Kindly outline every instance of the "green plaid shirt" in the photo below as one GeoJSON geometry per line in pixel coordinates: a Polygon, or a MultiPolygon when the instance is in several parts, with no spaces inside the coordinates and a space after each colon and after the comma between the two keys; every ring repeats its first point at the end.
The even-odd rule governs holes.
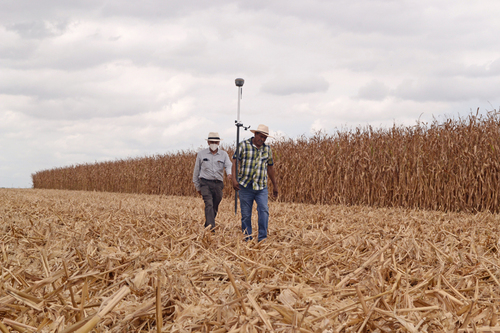
{"type": "MultiPolygon", "coordinates": [[[[239,184],[246,187],[251,183],[254,190],[261,190],[267,188],[268,178],[267,167],[274,165],[272,150],[270,146],[264,143],[259,149],[252,144],[252,138],[240,142],[239,147],[239,173],[238,171],[239,184]]],[[[232,157],[236,160],[236,152],[232,157]]]]}

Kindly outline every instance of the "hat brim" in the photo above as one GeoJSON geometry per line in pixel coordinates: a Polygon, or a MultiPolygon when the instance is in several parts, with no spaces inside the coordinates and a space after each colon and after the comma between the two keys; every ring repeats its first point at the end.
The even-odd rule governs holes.
{"type": "Polygon", "coordinates": [[[268,134],[264,132],[256,130],[250,130],[251,132],[255,134],[256,132],[261,133],[265,135],[267,137],[273,138],[273,136],[271,136],[268,134]]]}
{"type": "Polygon", "coordinates": [[[221,139],[209,139],[211,138],[205,140],[208,142],[209,141],[215,141],[219,142],[223,140],[221,139]]]}

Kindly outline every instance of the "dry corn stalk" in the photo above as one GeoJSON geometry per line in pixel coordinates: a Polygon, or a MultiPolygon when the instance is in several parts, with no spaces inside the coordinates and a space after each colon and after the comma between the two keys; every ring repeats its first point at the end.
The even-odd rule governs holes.
{"type": "MultiPolygon", "coordinates": [[[[412,126],[394,126],[390,128],[359,127],[351,130],[343,129],[331,134],[318,133],[312,137],[302,137],[291,139],[279,139],[272,143],[276,162],[275,166],[281,193],[279,201],[287,202],[321,204],[368,205],[379,207],[401,207],[432,210],[473,212],[482,211],[500,212],[500,183],[497,178],[500,170],[500,143],[498,139],[500,124],[498,113],[491,113],[484,116],[471,113],[468,117],[412,126]]],[[[195,151],[181,151],[174,154],[159,155],[91,164],[83,164],[40,171],[32,175],[34,188],[78,190],[196,196],[196,192],[191,180],[195,159],[195,151]]],[[[227,198],[233,194],[231,185],[226,183],[224,193],[227,198]]],[[[232,155],[233,148],[224,147],[232,155]]]]}
{"type": "Polygon", "coordinates": [[[472,214],[349,206],[306,205],[270,202],[269,240],[261,244],[242,241],[239,217],[234,217],[231,200],[226,199],[221,204],[215,236],[203,229],[203,202],[199,198],[73,191],[0,189],[0,242],[3,246],[0,273],[0,316],[3,320],[0,330],[37,330],[41,332],[87,332],[91,330],[113,332],[167,331],[172,332],[272,331],[321,332],[335,329],[356,332],[365,330],[434,332],[458,330],[462,332],[496,330],[500,273],[499,250],[500,216],[489,213],[472,214]]]}

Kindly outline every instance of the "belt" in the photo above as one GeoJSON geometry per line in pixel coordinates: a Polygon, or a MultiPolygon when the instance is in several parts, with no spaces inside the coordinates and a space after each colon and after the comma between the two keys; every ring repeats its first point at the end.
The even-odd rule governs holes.
{"type": "Polygon", "coordinates": [[[220,183],[223,181],[217,180],[211,180],[203,178],[199,178],[202,180],[212,182],[220,183]]]}

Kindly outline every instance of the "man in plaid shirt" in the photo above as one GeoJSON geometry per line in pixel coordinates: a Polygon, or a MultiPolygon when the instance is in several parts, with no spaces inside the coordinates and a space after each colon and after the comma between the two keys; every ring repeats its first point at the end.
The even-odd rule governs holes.
{"type": "Polygon", "coordinates": [[[253,204],[254,200],[257,204],[258,220],[258,240],[259,242],[267,238],[267,232],[269,215],[268,200],[268,176],[273,185],[273,196],[278,197],[278,186],[275,175],[273,155],[271,147],[264,143],[269,135],[269,130],[267,126],[260,124],[256,130],[250,130],[255,136],[239,143],[239,163],[240,167],[237,175],[236,170],[236,154],[233,155],[232,175],[235,175],[232,180],[234,189],[239,191],[240,205],[242,217],[242,232],[247,235],[246,240],[252,239],[252,230],[251,219],[253,204]]]}

